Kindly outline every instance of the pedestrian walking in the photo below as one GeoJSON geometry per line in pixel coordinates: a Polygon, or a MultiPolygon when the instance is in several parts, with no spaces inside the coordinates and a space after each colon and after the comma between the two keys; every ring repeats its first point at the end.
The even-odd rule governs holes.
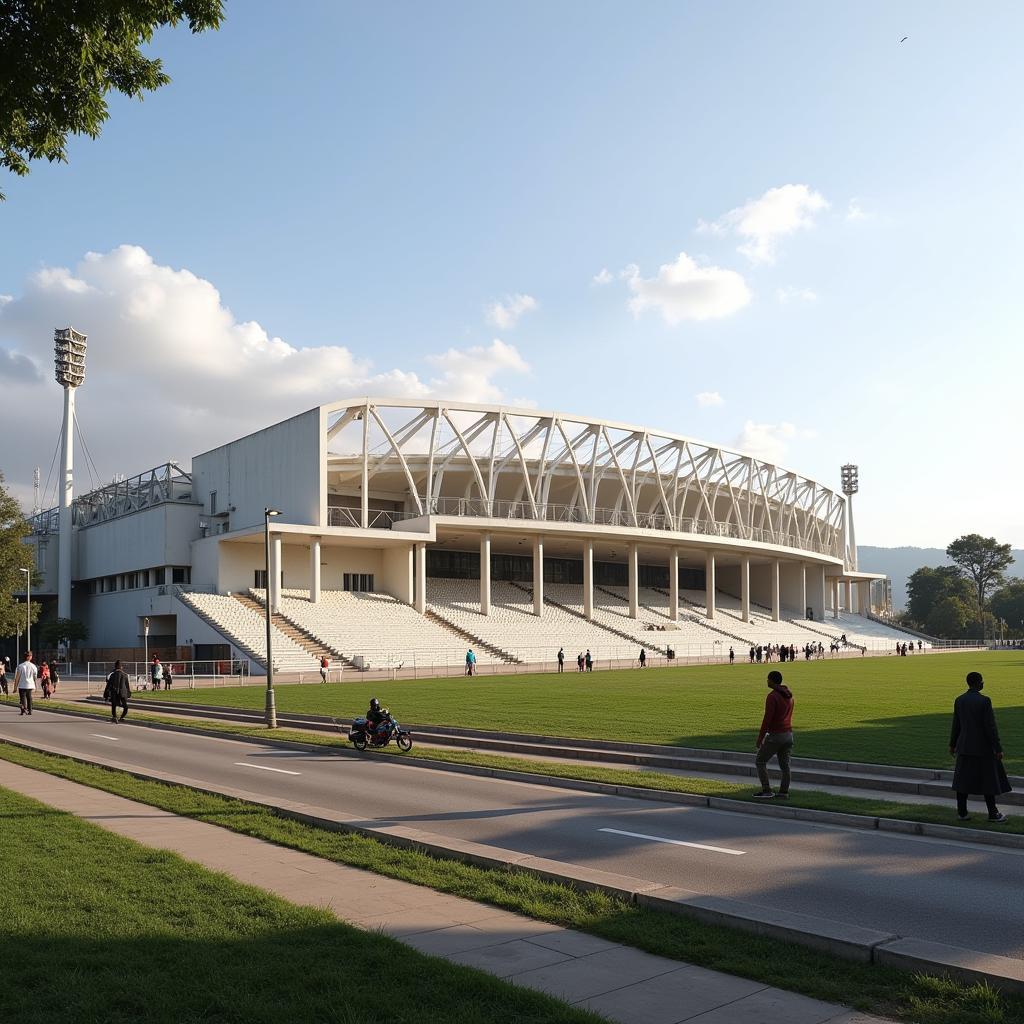
{"type": "Polygon", "coordinates": [[[584,662],[585,660],[586,672],[593,672],[593,659],[591,653],[588,648],[586,652],[584,662]]]}
{"type": "Polygon", "coordinates": [[[645,649],[641,648],[639,659],[639,667],[642,669],[646,667],[646,662],[647,658],[645,649]]]}
{"type": "Polygon", "coordinates": [[[51,687],[49,663],[43,659],[39,667],[38,681],[43,694],[43,699],[49,699],[51,695],[51,687]]]}
{"type": "Polygon", "coordinates": [[[51,694],[55,693],[58,687],[59,680],[58,663],[54,661],[49,662],[50,680],[50,684],[51,694]]]}
{"type": "Polygon", "coordinates": [[[466,654],[466,676],[474,676],[476,661],[476,656],[473,650],[469,649],[466,654]]]}
{"type": "Polygon", "coordinates": [[[128,698],[131,693],[129,676],[122,669],[120,660],[116,660],[113,670],[107,678],[106,686],[103,693],[103,699],[109,701],[111,706],[111,719],[113,723],[124,720],[128,712],[128,698]],[[118,708],[122,708],[120,718],[117,714],[118,708]]]}
{"type": "Polygon", "coordinates": [[[22,663],[18,665],[15,678],[18,691],[20,710],[21,715],[32,714],[33,695],[35,690],[38,671],[36,666],[33,662],[33,652],[28,650],[22,663]]]}
{"type": "Polygon", "coordinates": [[[584,656],[582,652],[579,652],[577,659],[577,666],[578,672],[584,672],[584,656]]]}
{"type": "Polygon", "coordinates": [[[561,674],[564,670],[564,664],[565,658],[564,649],[560,646],[557,656],[557,671],[561,674]]]}
{"type": "Polygon", "coordinates": [[[1003,763],[1003,753],[991,700],[981,693],[984,684],[982,674],[972,671],[966,678],[968,690],[955,699],[949,751],[957,757],[952,787],[956,793],[958,819],[964,821],[969,820],[967,801],[969,795],[983,795],[987,808],[989,822],[1003,822],[1007,817],[999,811],[995,797],[1012,790],[1003,763]]]}
{"type": "Polygon", "coordinates": [[[330,663],[327,656],[323,655],[320,660],[320,668],[319,666],[321,682],[326,684],[328,677],[330,663]]]}
{"type": "Polygon", "coordinates": [[[0,692],[5,696],[9,695],[7,675],[7,670],[6,659],[0,659],[0,692]]]}
{"type": "Polygon", "coordinates": [[[793,746],[792,717],[794,701],[791,691],[784,684],[781,672],[774,670],[768,673],[767,684],[770,690],[765,703],[765,711],[756,743],[757,750],[756,765],[762,791],[754,795],[757,799],[788,798],[791,779],[790,758],[793,746]],[[771,788],[767,766],[772,757],[776,757],[782,774],[777,795],[771,788]]]}

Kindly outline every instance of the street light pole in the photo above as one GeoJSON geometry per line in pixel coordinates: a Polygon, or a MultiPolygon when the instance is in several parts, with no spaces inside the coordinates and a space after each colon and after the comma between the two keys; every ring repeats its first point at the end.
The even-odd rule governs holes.
{"type": "Polygon", "coordinates": [[[26,575],[26,593],[27,597],[26,604],[26,650],[32,650],[31,643],[31,573],[29,569],[23,568],[18,570],[26,575]]]}
{"type": "Polygon", "coordinates": [[[265,612],[266,634],[266,687],[265,720],[268,728],[277,728],[275,698],[273,684],[272,617],[269,519],[273,516],[281,515],[280,510],[265,507],[265,612]]]}

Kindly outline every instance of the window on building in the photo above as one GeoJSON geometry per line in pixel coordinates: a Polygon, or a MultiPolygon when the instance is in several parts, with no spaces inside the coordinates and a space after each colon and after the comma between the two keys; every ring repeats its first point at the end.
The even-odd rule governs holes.
{"type": "Polygon", "coordinates": [[[210,491],[210,515],[216,515],[217,511],[217,490],[210,491]]]}
{"type": "Polygon", "coordinates": [[[190,567],[184,567],[176,566],[172,568],[172,584],[190,584],[190,567]]]}
{"type": "Polygon", "coordinates": [[[136,589],[138,585],[138,572],[124,573],[124,589],[136,589]]]}
{"type": "Polygon", "coordinates": [[[266,569],[256,569],[254,572],[254,586],[256,589],[265,590],[267,585],[266,581],[267,577],[266,569]]]}
{"type": "Polygon", "coordinates": [[[374,574],[356,573],[343,573],[343,588],[345,591],[360,592],[371,592],[375,590],[375,585],[374,574]]]}
{"type": "Polygon", "coordinates": [[[163,585],[165,582],[165,569],[162,567],[153,570],[154,581],[154,585],[163,585]]]}

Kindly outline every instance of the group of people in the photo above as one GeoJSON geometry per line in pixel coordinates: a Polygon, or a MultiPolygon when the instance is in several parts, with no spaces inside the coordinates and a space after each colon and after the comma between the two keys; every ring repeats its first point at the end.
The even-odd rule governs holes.
{"type": "MultiPolygon", "coordinates": [[[[989,822],[1002,823],[1007,818],[998,808],[995,797],[1012,791],[1003,763],[1003,752],[991,699],[981,693],[984,683],[981,673],[969,672],[966,678],[967,690],[955,699],[948,752],[956,758],[952,787],[956,795],[957,815],[960,821],[970,820],[967,803],[969,796],[982,796],[985,801],[989,822]]],[[[793,717],[795,702],[792,692],[783,682],[782,672],[773,669],[767,675],[768,694],[761,726],[755,744],[757,751],[755,762],[761,789],[754,797],[764,800],[788,798],[791,782],[791,754],[794,746],[793,717]],[[768,772],[768,763],[777,758],[780,774],[779,788],[773,791],[768,772]]]]}
{"type": "MultiPolygon", "coordinates": [[[[897,656],[905,656],[914,652],[914,642],[904,643],[897,642],[895,646],[895,652],[897,656]]],[[[918,652],[923,651],[923,643],[920,639],[917,643],[918,652]]]]}
{"type": "MultiPolygon", "coordinates": [[[[170,690],[173,682],[173,675],[171,663],[163,664],[158,655],[154,654],[151,659],[149,669],[149,677],[151,690],[170,690]]],[[[116,664],[115,672],[120,668],[119,660],[116,664]]]]}
{"type": "MultiPolygon", "coordinates": [[[[798,648],[792,644],[766,644],[764,645],[752,645],[749,649],[749,660],[750,664],[775,661],[782,662],[795,662],[798,654],[798,648]]],[[[822,642],[805,644],[800,650],[806,660],[824,657],[824,647],[822,642]]],[[[730,646],[729,655],[730,664],[735,663],[735,653],[734,648],[730,646]]]]}
{"type": "MultiPolygon", "coordinates": [[[[30,650],[25,653],[24,660],[16,667],[14,685],[19,697],[20,715],[31,715],[35,691],[37,687],[42,690],[44,699],[50,699],[56,690],[60,680],[57,662],[44,660],[37,666],[34,661],[34,653],[30,650]]],[[[0,660],[0,694],[9,695],[9,685],[7,675],[9,661],[5,658],[0,660]]]]}

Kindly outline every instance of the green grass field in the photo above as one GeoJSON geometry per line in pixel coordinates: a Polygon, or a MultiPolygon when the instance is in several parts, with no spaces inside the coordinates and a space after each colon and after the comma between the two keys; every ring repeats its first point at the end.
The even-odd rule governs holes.
{"type": "Polygon", "coordinates": [[[5,955],[0,959],[0,1020],[28,1024],[71,1022],[198,1024],[317,1024],[324,1021],[386,1020],[400,1022],[557,1022],[585,1024],[599,1019],[543,995],[419,953],[395,941],[342,924],[327,912],[294,906],[263,891],[237,883],[168,853],[147,848],[8,790],[0,789],[0,858],[7,880],[0,890],[5,955]],[[366,1002],[374,980],[379,981],[373,1001],[366,1002]]]}
{"type": "MultiPolygon", "coordinates": [[[[767,669],[780,667],[796,698],[795,725],[798,755],[874,763],[949,768],[948,741],[952,702],[963,689],[966,672],[980,670],[996,709],[1009,773],[1024,774],[1024,653],[970,653],[899,658],[884,657],[763,666],[733,665],[555,674],[521,675],[367,683],[353,674],[340,684],[283,685],[276,690],[278,710],[346,716],[364,713],[370,696],[378,696],[404,722],[576,737],[614,739],[751,752],[763,709],[767,669]]],[[[263,689],[254,687],[172,691],[174,699],[248,708],[263,708],[263,689]]]]}

